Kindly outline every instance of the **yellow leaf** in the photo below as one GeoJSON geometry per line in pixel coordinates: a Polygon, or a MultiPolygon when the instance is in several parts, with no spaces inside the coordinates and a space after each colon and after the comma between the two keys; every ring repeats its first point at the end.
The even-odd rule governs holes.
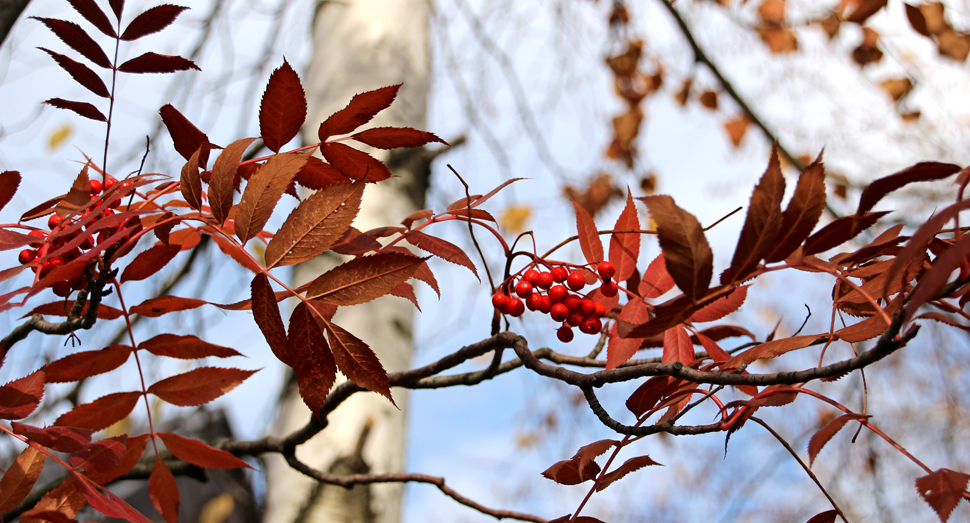
{"type": "Polygon", "coordinates": [[[52,131],[49,137],[48,149],[52,152],[59,148],[73,133],[73,127],[69,124],[65,124],[52,131]]]}
{"type": "Polygon", "coordinates": [[[517,234],[525,231],[525,224],[531,214],[531,209],[528,205],[512,205],[504,211],[501,216],[500,221],[502,228],[517,234]]]}

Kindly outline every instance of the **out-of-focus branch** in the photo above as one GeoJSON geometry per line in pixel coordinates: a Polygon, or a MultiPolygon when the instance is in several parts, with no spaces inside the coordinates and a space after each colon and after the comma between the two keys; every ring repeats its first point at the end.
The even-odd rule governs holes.
{"type": "Polygon", "coordinates": [[[0,0],[0,45],[4,42],[12,27],[31,0],[0,0]]]}

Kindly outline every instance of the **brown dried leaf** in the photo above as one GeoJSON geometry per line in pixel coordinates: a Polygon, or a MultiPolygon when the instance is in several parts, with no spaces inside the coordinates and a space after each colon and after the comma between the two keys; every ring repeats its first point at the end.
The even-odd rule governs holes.
{"type": "Polygon", "coordinates": [[[307,106],[306,97],[298,75],[284,58],[284,63],[271,74],[262,98],[259,113],[260,133],[267,148],[278,153],[280,149],[297,135],[307,116],[307,106]]]}
{"type": "Polygon", "coordinates": [[[313,414],[317,416],[336,378],[337,365],[318,322],[304,302],[300,302],[291,314],[286,342],[286,350],[299,385],[300,396],[313,414]]]}
{"type": "Polygon", "coordinates": [[[355,95],[346,107],[330,116],[320,126],[318,130],[318,136],[321,142],[326,142],[330,136],[347,134],[370,121],[377,113],[389,107],[394,100],[401,84],[398,84],[355,95]]]}
{"type": "Polygon", "coordinates": [[[920,495],[936,512],[942,523],[946,523],[954,509],[963,497],[970,480],[970,475],[944,468],[942,468],[919,478],[914,482],[920,495]]]}
{"type": "Polygon", "coordinates": [[[135,17],[128,25],[121,36],[121,40],[131,41],[160,31],[175,21],[179,14],[189,8],[167,4],[163,4],[149,9],[135,17]]]}
{"type": "Polygon", "coordinates": [[[211,175],[209,179],[209,203],[214,220],[220,225],[225,222],[233,203],[233,193],[240,161],[244,152],[256,138],[245,138],[235,141],[227,146],[214,162],[211,175]]]}
{"type": "Polygon", "coordinates": [[[693,300],[700,298],[708,290],[713,270],[713,255],[700,224],[696,218],[676,205],[671,197],[663,195],[638,198],[646,203],[652,218],[657,225],[659,241],[667,269],[674,281],[684,294],[693,300]]]}
{"type": "Polygon", "coordinates": [[[402,282],[413,276],[418,266],[426,259],[411,255],[391,252],[373,255],[352,260],[335,267],[314,280],[307,291],[307,299],[318,299],[322,302],[341,306],[364,303],[385,295],[402,282]]]}
{"type": "Polygon", "coordinates": [[[627,459],[621,466],[606,474],[596,483],[596,491],[601,491],[628,474],[645,467],[655,465],[664,466],[645,455],[627,459]]]}
{"type": "Polygon", "coordinates": [[[306,161],[309,155],[301,154],[278,154],[273,156],[257,170],[250,180],[236,210],[235,221],[236,235],[243,244],[258,234],[269,219],[276,205],[289,184],[306,161]]]}
{"type": "Polygon", "coordinates": [[[818,335],[804,335],[774,340],[753,347],[735,356],[721,367],[724,369],[730,369],[737,368],[746,363],[749,364],[759,359],[774,358],[784,354],[792,350],[800,349],[814,344],[820,340],[825,342],[825,338],[818,335]]]}
{"type": "Polygon", "coordinates": [[[42,47],[38,48],[48,53],[56,62],[61,67],[66,71],[81,85],[98,96],[105,98],[109,98],[110,94],[105,84],[97,74],[85,65],[70,58],[42,47]]]}
{"type": "Polygon", "coordinates": [[[730,267],[721,274],[721,283],[745,280],[755,271],[760,261],[773,251],[777,245],[776,240],[782,224],[781,202],[785,192],[785,182],[781,170],[776,145],[772,150],[768,167],[753,191],[745,221],[730,267]]]}
{"type": "Polygon", "coordinates": [[[781,224],[773,252],[764,258],[766,262],[777,262],[785,259],[795,251],[798,247],[811,233],[818,221],[825,207],[826,194],[825,181],[825,175],[821,152],[817,159],[806,168],[800,176],[793,195],[781,218],[781,224]]]}
{"type": "Polygon", "coordinates": [[[388,379],[387,374],[377,357],[368,345],[338,325],[326,321],[325,326],[327,330],[331,348],[338,368],[352,382],[362,387],[382,395],[394,404],[388,379]]]}
{"type": "Polygon", "coordinates": [[[0,512],[7,512],[17,507],[26,497],[30,493],[40,474],[47,456],[39,450],[32,446],[27,446],[18,456],[14,462],[6,471],[0,479],[0,512]]]}
{"type": "Polygon", "coordinates": [[[832,420],[821,429],[814,434],[809,441],[808,448],[811,466],[820,451],[848,422],[853,420],[862,421],[870,417],[866,415],[850,414],[845,414],[832,420]]]}

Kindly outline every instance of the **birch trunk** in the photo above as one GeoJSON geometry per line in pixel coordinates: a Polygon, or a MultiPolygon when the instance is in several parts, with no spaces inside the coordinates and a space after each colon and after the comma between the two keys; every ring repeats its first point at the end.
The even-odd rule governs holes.
{"type": "MultiPolygon", "coordinates": [[[[303,130],[306,143],[316,142],[317,126],[331,114],[344,107],[355,94],[393,84],[404,83],[394,103],[367,126],[403,126],[425,128],[429,68],[429,46],[430,0],[325,0],[318,3],[313,22],[313,57],[304,80],[308,101],[308,126],[303,130]]],[[[371,393],[355,394],[329,417],[329,425],[322,433],[296,450],[300,459],[320,470],[342,473],[402,471],[404,466],[407,398],[406,390],[394,389],[393,394],[400,411],[379,395],[371,393]]],[[[361,485],[350,491],[334,486],[321,486],[289,468],[280,458],[268,461],[265,521],[276,523],[304,522],[393,523],[400,521],[403,486],[399,484],[361,485]]],[[[404,370],[410,366],[413,305],[397,297],[385,297],[367,304],[341,308],[335,321],[371,345],[387,371],[404,370]]],[[[424,169],[396,168],[394,164],[415,164],[407,161],[393,161],[389,164],[397,177],[366,188],[363,205],[354,225],[364,231],[378,226],[395,224],[422,205],[427,179],[424,169]]],[[[310,414],[294,390],[284,400],[275,433],[286,433],[306,424],[310,414]]],[[[298,285],[327,270],[328,261],[320,259],[312,264],[303,264],[294,276],[298,285]]],[[[390,159],[385,151],[370,150],[380,161],[390,159]]]]}

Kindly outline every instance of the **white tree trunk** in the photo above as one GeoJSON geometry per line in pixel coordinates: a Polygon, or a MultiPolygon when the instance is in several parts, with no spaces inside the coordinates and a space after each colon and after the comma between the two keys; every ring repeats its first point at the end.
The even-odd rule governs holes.
{"type": "MultiPolygon", "coordinates": [[[[374,119],[369,126],[425,127],[429,66],[429,46],[430,0],[325,0],[318,3],[313,22],[313,58],[305,77],[309,114],[304,134],[307,144],[317,141],[317,128],[329,115],[345,106],[355,94],[393,84],[404,83],[393,105],[374,119]]],[[[320,434],[296,450],[300,459],[318,469],[337,473],[402,471],[404,467],[407,395],[405,389],[392,390],[400,411],[376,393],[355,394],[329,417],[329,426],[320,434]]],[[[359,522],[394,523],[400,520],[403,486],[391,484],[357,487],[351,492],[335,486],[319,487],[311,480],[291,470],[281,459],[273,458],[268,464],[265,522],[290,523],[295,521],[352,523],[359,522]]],[[[398,297],[385,297],[367,304],[341,308],[334,321],[371,345],[387,371],[404,370],[410,366],[413,305],[398,297]]],[[[398,177],[367,187],[355,226],[361,230],[397,223],[417,208],[407,185],[415,183],[411,172],[394,171],[398,177]]],[[[284,400],[275,433],[287,433],[307,423],[311,413],[294,392],[284,400]]],[[[327,270],[326,260],[301,265],[294,278],[300,284],[327,270]]],[[[380,160],[387,161],[387,152],[370,150],[380,160]]],[[[417,181],[422,191],[425,182],[417,181]]]]}

